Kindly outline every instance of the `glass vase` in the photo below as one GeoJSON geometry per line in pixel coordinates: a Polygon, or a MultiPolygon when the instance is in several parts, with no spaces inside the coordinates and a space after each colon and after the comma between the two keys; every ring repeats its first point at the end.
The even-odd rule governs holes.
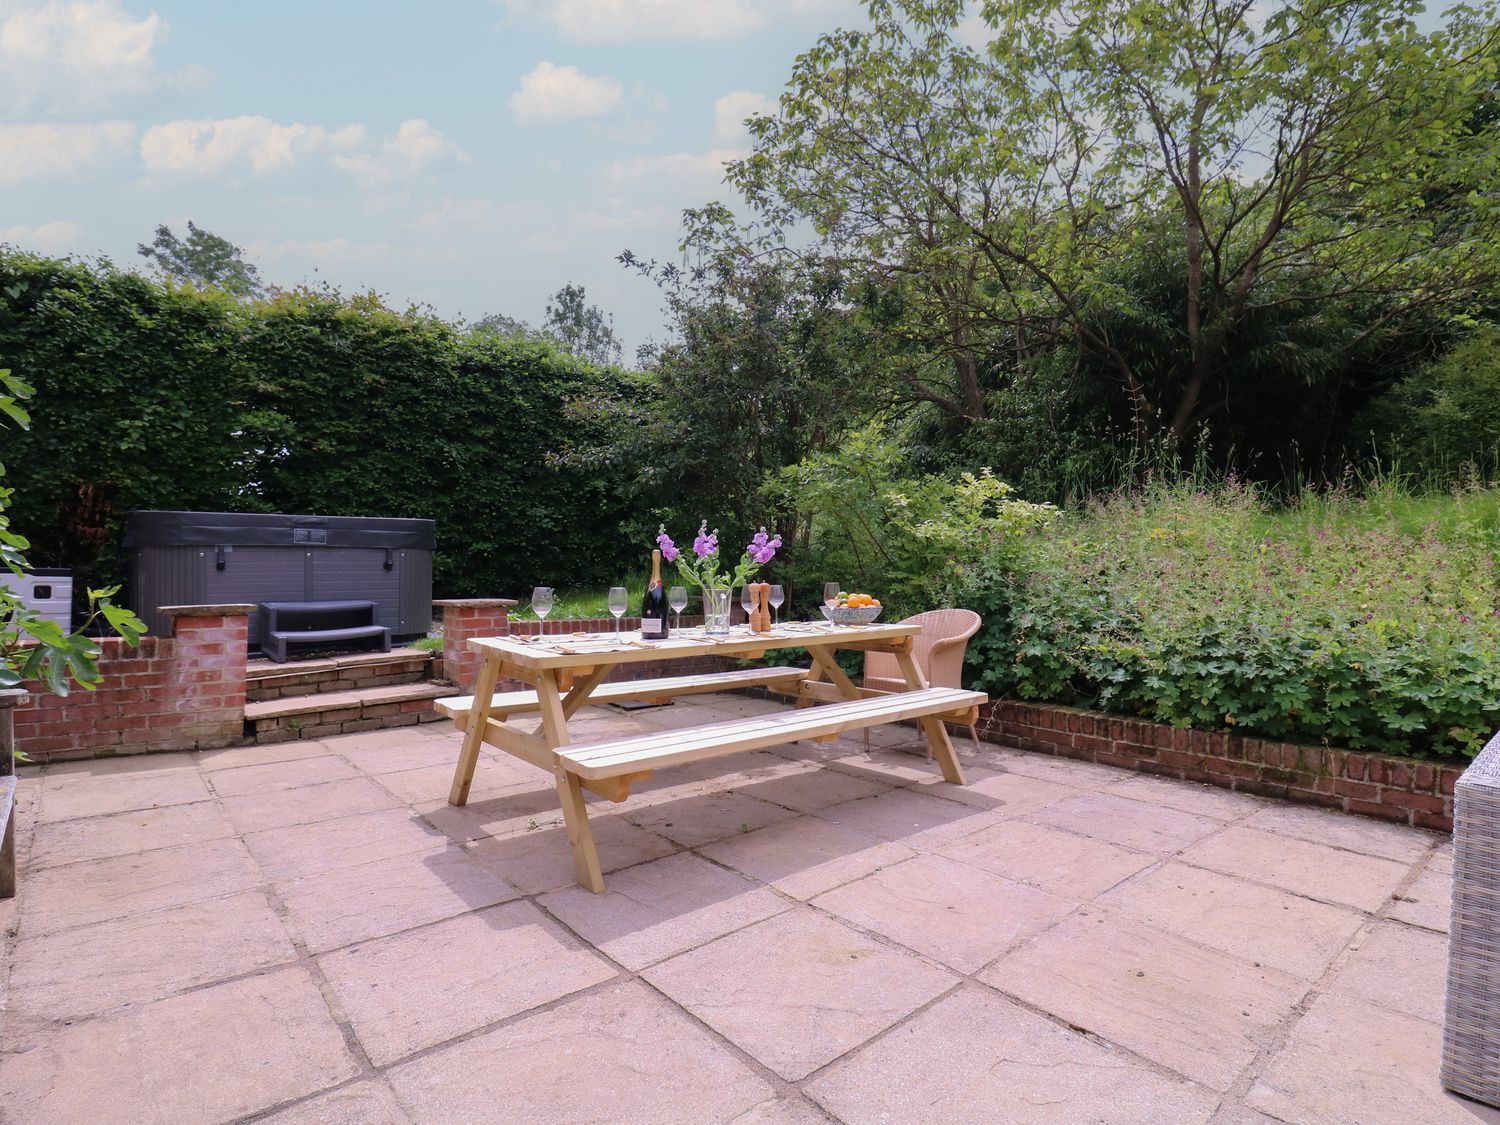
{"type": "Polygon", "coordinates": [[[718,587],[704,586],[703,593],[704,630],[706,635],[722,635],[729,633],[730,619],[730,604],[731,590],[728,586],[718,587]]]}

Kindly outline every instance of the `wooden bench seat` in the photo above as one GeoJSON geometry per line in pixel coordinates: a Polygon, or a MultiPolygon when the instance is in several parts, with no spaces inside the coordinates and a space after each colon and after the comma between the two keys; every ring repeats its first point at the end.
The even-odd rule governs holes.
{"type": "MultiPolygon", "coordinates": [[[[599,684],[589,695],[586,704],[619,702],[645,699],[666,701],[676,696],[716,692],[755,686],[787,686],[804,680],[809,675],[808,669],[787,666],[783,667],[752,668],[725,672],[599,684]]],[[[538,694],[532,690],[497,692],[492,696],[491,717],[503,719],[513,713],[535,712],[539,710],[538,694]]],[[[435,709],[454,720],[459,730],[466,730],[473,703],[473,696],[443,697],[435,701],[435,709]]]]}
{"type": "Polygon", "coordinates": [[[663,767],[807,739],[834,736],[849,731],[916,718],[967,714],[970,708],[983,704],[988,698],[982,693],[950,688],[931,688],[817,706],[794,712],[772,714],[597,743],[559,747],[555,752],[564,768],[584,779],[600,779],[637,774],[663,767]]]}

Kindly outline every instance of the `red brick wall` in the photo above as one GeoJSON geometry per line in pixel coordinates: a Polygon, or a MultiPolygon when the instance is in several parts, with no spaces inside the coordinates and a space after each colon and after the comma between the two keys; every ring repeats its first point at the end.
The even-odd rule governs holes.
{"type": "Polygon", "coordinates": [[[117,638],[103,640],[99,668],[105,682],[93,692],[76,689],[61,698],[33,688],[30,702],[14,711],[17,749],[38,761],[227,746],[238,742],[243,735],[248,617],[242,616],[176,616],[173,637],[144,637],[134,650],[117,638]]]}
{"type": "Polygon", "coordinates": [[[442,612],[443,636],[443,677],[464,692],[472,692],[480,663],[480,654],[468,644],[472,639],[507,635],[510,630],[508,610],[516,602],[505,600],[459,599],[433,602],[442,612]]]}
{"type": "Polygon", "coordinates": [[[1321,747],[1311,747],[1223,733],[1181,729],[1162,724],[1070,708],[1001,701],[982,708],[979,728],[983,738],[1022,749],[1074,758],[1332,808],[1431,829],[1452,831],[1453,791],[1462,766],[1321,747]]]}

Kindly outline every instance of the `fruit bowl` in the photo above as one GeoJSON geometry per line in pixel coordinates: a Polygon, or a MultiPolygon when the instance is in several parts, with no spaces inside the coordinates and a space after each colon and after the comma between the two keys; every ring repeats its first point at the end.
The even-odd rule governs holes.
{"type": "Polygon", "coordinates": [[[823,614],[830,623],[837,625],[867,625],[873,623],[879,616],[882,611],[882,606],[840,607],[826,606],[820,607],[823,614]]]}

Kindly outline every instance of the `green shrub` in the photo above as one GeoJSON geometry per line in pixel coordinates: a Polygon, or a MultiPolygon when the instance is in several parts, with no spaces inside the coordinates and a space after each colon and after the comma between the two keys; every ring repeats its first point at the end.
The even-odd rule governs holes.
{"type": "Polygon", "coordinates": [[[1386,485],[1363,497],[1343,493],[1307,498],[1299,508],[1273,512],[1251,489],[1232,483],[1210,491],[1162,487],[1097,503],[1032,538],[1020,565],[980,564],[966,569],[957,597],[985,615],[985,625],[970,650],[973,681],[991,693],[1082,705],[1179,725],[1405,754],[1474,753],[1500,723],[1500,583],[1496,567],[1500,490],[1476,491],[1442,505],[1464,514],[1413,529],[1411,515],[1438,503],[1419,503],[1386,485]]]}
{"type": "MultiPolygon", "coordinates": [[[[619,373],[580,362],[546,343],[461,332],[421,310],[392,311],[372,297],[305,289],[283,292],[263,301],[237,301],[217,292],[163,284],[101,263],[51,260],[0,248],[0,359],[38,390],[33,431],[6,435],[4,456],[18,489],[12,521],[31,541],[34,563],[74,567],[84,584],[108,585],[122,580],[119,546],[126,513],[139,508],[306,512],[436,519],[435,591],[448,596],[518,594],[537,584],[599,583],[614,579],[630,542],[649,543],[646,520],[632,538],[621,534],[627,466],[583,469],[557,464],[551,454],[604,423],[565,411],[569,399],[616,383],[619,373]]],[[[626,555],[632,568],[644,561],[645,548],[626,555]]]]}

